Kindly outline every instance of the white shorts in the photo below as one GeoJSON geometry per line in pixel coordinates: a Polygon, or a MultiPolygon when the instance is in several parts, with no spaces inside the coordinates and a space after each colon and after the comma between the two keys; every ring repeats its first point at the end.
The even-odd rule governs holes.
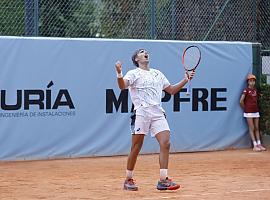
{"type": "Polygon", "coordinates": [[[242,115],[246,118],[259,118],[260,116],[259,112],[255,112],[257,113],[245,113],[242,115]]]}
{"type": "Polygon", "coordinates": [[[147,135],[150,131],[151,133],[151,137],[155,137],[156,134],[163,131],[167,130],[170,131],[168,123],[164,112],[160,106],[151,106],[149,107],[141,107],[137,109],[135,113],[131,116],[131,134],[142,134],[147,135]]]}

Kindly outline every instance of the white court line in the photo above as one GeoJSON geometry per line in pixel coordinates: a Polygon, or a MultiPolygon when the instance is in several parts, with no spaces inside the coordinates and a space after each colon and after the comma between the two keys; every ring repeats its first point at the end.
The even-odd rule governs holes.
{"type": "Polygon", "coordinates": [[[266,191],[270,191],[270,189],[255,189],[251,190],[240,190],[232,191],[230,192],[235,193],[248,192],[253,192],[266,191]]]}
{"type": "Polygon", "coordinates": [[[215,195],[219,194],[223,194],[238,193],[256,192],[265,191],[270,191],[270,189],[266,188],[264,189],[258,189],[242,190],[234,190],[220,193],[220,192],[205,193],[195,194],[189,194],[183,195],[179,193],[179,195],[175,196],[166,196],[156,197],[158,196],[153,197],[149,197],[141,198],[145,200],[160,199],[170,199],[182,197],[198,197],[198,195],[203,196],[215,195]]]}
{"type": "Polygon", "coordinates": [[[180,199],[178,198],[184,195],[179,195],[177,196],[168,196],[156,197],[158,196],[154,197],[149,197],[141,198],[144,200],[161,199],[175,199],[173,198],[178,199],[180,199]]]}

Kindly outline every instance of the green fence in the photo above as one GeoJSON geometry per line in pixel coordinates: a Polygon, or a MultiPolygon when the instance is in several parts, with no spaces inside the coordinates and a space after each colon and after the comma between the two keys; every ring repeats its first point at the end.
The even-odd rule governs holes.
{"type": "Polygon", "coordinates": [[[117,38],[169,39],[186,40],[207,40],[248,41],[261,43],[263,49],[270,48],[270,0],[247,0],[243,1],[229,0],[151,0],[147,1],[133,0],[0,0],[0,35],[33,36],[68,37],[94,37],[117,38]]]}

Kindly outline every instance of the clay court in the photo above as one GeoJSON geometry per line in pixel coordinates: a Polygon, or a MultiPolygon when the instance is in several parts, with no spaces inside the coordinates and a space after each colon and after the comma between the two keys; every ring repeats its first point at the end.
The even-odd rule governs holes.
{"type": "Polygon", "coordinates": [[[179,191],[158,191],[154,188],[159,177],[158,155],[141,155],[138,160],[135,173],[135,178],[140,190],[136,192],[122,190],[122,184],[124,179],[125,173],[126,156],[72,159],[37,161],[0,162],[0,199],[11,200],[54,199],[54,200],[75,199],[81,200],[90,199],[108,199],[112,200],[127,199],[142,199],[146,200],[163,199],[179,199],[183,200],[194,199],[205,199],[209,200],[230,199],[244,200],[249,199],[270,199],[270,152],[253,152],[249,149],[244,149],[240,150],[230,150],[213,152],[183,153],[171,154],[170,161],[170,169],[169,174],[178,182],[183,186],[179,191]]]}

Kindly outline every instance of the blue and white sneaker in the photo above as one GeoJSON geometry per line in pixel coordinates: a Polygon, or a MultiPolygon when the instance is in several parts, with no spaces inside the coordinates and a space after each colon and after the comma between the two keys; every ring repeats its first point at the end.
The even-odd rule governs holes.
{"type": "Polygon", "coordinates": [[[129,179],[127,179],[125,180],[123,189],[125,190],[136,191],[138,190],[138,188],[135,183],[135,180],[131,178],[129,179]]]}
{"type": "Polygon", "coordinates": [[[157,189],[160,190],[176,190],[180,188],[180,185],[173,182],[171,178],[170,180],[168,177],[164,180],[162,180],[158,181],[157,185],[157,189]]]}

